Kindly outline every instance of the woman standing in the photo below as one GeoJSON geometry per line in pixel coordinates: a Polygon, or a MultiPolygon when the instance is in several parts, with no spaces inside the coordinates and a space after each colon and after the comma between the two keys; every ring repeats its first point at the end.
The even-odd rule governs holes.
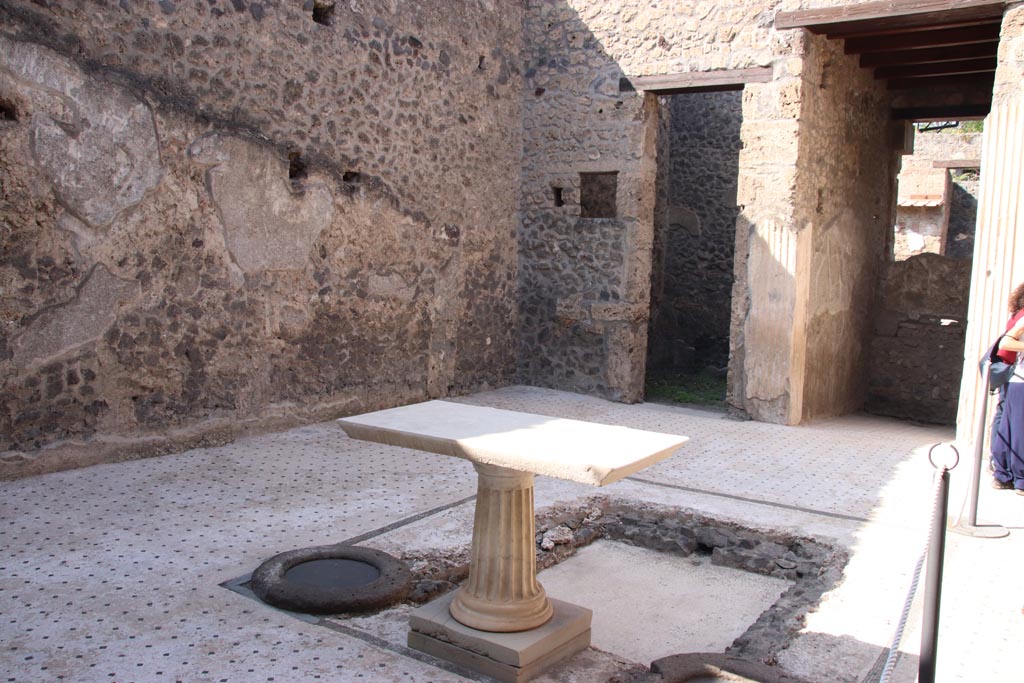
{"type": "MultiPolygon", "coordinates": [[[[993,486],[998,489],[1014,489],[1018,495],[1024,495],[1024,366],[1016,369],[1010,380],[1000,391],[1000,400],[997,407],[992,444],[993,486]]],[[[1006,333],[999,342],[998,357],[1011,365],[1016,362],[1018,353],[1024,351],[1024,303],[1024,282],[1011,293],[1009,304],[1010,316],[1006,333]]]]}

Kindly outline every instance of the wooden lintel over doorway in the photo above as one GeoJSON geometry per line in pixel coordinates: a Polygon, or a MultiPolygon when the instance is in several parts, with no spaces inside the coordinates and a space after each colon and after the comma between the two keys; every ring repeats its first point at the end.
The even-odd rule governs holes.
{"type": "Polygon", "coordinates": [[[980,169],[981,163],[980,159],[952,159],[948,160],[937,160],[933,161],[933,168],[962,169],[980,169]]]}
{"type": "Polygon", "coordinates": [[[918,106],[913,106],[891,109],[891,117],[894,120],[917,121],[921,122],[934,121],[957,121],[982,119],[990,113],[991,103],[982,103],[980,104],[946,105],[936,104],[922,104],[918,106]]]}
{"type": "Polygon", "coordinates": [[[738,90],[748,83],[762,83],[772,81],[773,70],[770,66],[739,69],[703,71],[628,77],[629,81],[636,90],[648,91],[660,95],[667,95],[684,93],[718,91],[738,90]]]}

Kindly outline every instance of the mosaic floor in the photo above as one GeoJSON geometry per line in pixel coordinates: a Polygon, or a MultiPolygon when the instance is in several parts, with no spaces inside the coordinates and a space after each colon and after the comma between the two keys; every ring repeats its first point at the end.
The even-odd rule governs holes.
{"type": "MultiPolygon", "coordinates": [[[[467,543],[476,479],[468,462],[350,440],[332,423],[240,440],[226,446],[0,483],[0,681],[50,681],[464,681],[466,677],[351,634],[306,623],[221,587],[278,551],[355,539],[377,547],[451,548],[467,543]]],[[[689,435],[692,441],[673,458],[603,492],[633,500],[690,507],[718,517],[827,538],[851,549],[847,579],[808,621],[807,630],[779,660],[794,673],[819,672],[815,680],[859,682],[873,666],[898,616],[925,525],[930,491],[927,447],[952,436],[947,430],[863,417],[842,418],[797,428],[729,420],[720,414],[649,404],[629,406],[549,390],[513,387],[458,399],[483,405],[689,435]]],[[[943,610],[960,618],[943,620],[939,675],[941,681],[1017,681],[1013,652],[1024,637],[1024,586],[994,578],[1003,568],[1019,568],[1024,558],[1024,499],[1002,492],[982,490],[983,514],[1013,529],[1010,538],[992,542],[951,536],[943,610]]],[[[539,478],[537,507],[597,494],[596,489],[539,478]]],[[[575,661],[576,672],[602,672],[602,655],[591,650],[575,661]]],[[[964,486],[954,478],[954,513],[964,486]]]]}

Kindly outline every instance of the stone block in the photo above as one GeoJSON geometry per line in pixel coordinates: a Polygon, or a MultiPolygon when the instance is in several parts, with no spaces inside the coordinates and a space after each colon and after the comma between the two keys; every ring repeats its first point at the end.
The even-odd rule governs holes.
{"type": "Polygon", "coordinates": [[[410,647],[495,678],[504,683],[523,683],[554,664],[589,646],[592,611],[584,608],[549,598],[554,610],[552,618],[541,627],[516,633],[494,633],[476,630],[463,625],[452,618],[448,610],[455,593],[451,593],[415,610],[411,615],[408,642],[410,647]]]}

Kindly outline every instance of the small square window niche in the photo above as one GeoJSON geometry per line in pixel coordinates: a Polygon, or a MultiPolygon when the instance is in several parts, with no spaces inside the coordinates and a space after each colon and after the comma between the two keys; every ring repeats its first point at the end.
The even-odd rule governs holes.
{"type": "Polygon", "coordinates": [[[552,187],[553,197],[553,202],[555,207],[562,207],[565,205],[564,194],[563,196],[564,188],[562,187],[554,186],[552,187]]]}
{"type": "Polygon", "coordinates": [[[618,171],[613,172],[587,173],[580,173],[580,215],[584,218],[613,218],[617,217],[616,204],[617,180],[618,171]]]}

